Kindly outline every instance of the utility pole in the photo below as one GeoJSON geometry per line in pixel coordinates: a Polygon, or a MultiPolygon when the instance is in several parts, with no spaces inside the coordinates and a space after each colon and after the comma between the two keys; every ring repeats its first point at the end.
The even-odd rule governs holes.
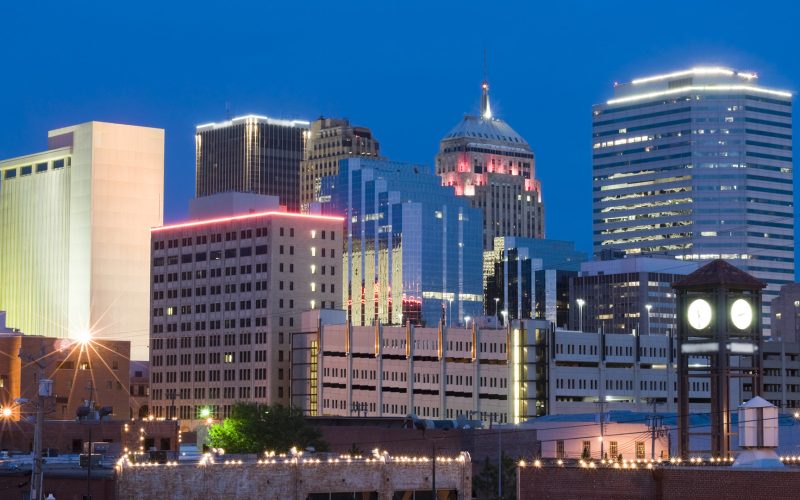
{"type": "Polygon", "coordinates": [[[601,400],[596,403],[598,406],[598,414],[600,429],[600,458],[601,460],[605,458],[604,453],[604,434],[605,412],[605,407],[606,401],[601,400]]]}
{"type": "Polygon", "coordinates": [[[647,402],[652,405],[652,413],[650,419],[651,441],[651,459],[655,459],[655,448],[656,430],[661,426],[660,424],[661,418],[657,416],[656,407],[658,403],[655,398],[652,398],[647,402]]]}
{"type": "Polygon", "coordinates": [[[435,441],[431,438],[432,456],[432,499],[436,500],[436,452],[435,441]]]}
{"type": "Polygon", "coordinates": [[[46,398],[52,395],[52,381],[45,378],[45,366],[42,361],[45,357],[45,346],[43,342],[41,344],[41,354],[38,359],[34,358],[30,355],[24,355],[21,351],[18,356],[22,359],[27,359],[36,365],[38,369],[38,385],[36,405],[36,418],[34,432],[33,455],[33,463],[30,488],[30,500],[40,500],[42,495],[43,481],[42,432],[44,420],[46,398]]]}
{"type": "MultiPolygon", "coordinates": [[[[89,424],[88,442],[87,463],[87,491],[86,500],[91,500],[91,481],[92,459],[92,427],[90,422],[89,424]]],[[[94,407],[93,400],[93,389],[94,389],[91,379],[87,386],[87,390],[89,390],[89,398],[87,406],[89,408],[91,417],[91,411],[94,407]]]]}

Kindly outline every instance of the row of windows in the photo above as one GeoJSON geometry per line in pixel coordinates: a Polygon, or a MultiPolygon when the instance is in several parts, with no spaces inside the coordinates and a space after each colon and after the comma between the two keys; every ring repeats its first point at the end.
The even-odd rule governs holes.
{"type": "Polygon", "coordinates": [[[71,157],[65,157],[67,158],[57,159],[50,162],[41,162],[34,165],[28,165],[17,168],[5,169],[3,177],[5,179],[11,179],[16,178],[19,172],[19,176],[25,176],[30,175],[33,173],[40,173],[47,172],[51,168],[54,170],[62,169],[66,166],[71,166],[71,157]]]}

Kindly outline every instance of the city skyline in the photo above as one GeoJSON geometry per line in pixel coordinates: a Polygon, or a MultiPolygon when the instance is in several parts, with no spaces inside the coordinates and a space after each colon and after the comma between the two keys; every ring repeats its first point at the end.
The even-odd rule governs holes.
{"type": "MultiPolygon", "coordinates": [[[[793,46],[790,5],[778,19],[765,12],[741,12],[712,3],[693,7],[693,22],[678,33],[667,18],[660,18],[652,7],[637,8],[635,14],[577,3],[578,6],[526,7],[509,20],[502,10],[480,12],[488,26],[503,22],[507,29],[487,30],[454,48],[449,37],[440,34],[398,45],[393,36],[407,20],[426,32],[446,14],[452,23],[477,17],[477,4],[454,13],[435,7],[423,10],[416,6],[372,8],[367,13],[396,19],[385,34],[368,23],[359,23],[359,34],[376,42],[360,48],[369,64],[335,62],[325,51],[309,54],[304,40],[291,50],[281,43],[263,53],[250,76],[251,48],[221,58],[219,74],[179,75],[201,57],[172,42],[174,36],[194,42],[213,30],[215,43],[234,32],[248,39],[264,34],[272,41],[313,30],[320,19],[350,26],[347,12],[303,18],[292,7],[270,8],[263,13],[284,18],[279,28],[250,30],[256,21],[242,20],[238,23],[192,23],[172,29],[170,20],[183,16],[181,9],[165,10],[158,20],[145,19],[135,12],[106,26],[98,15],[87,17],[85,33],[73,33],[62,43],[78,57],[56,60],[45,70],[33,65],[48,53],[36,40],[19,47],[21,34],[15,26],[3,33],[6,58],[22,77],[0,82],[8,123],[0,128],[0,157],[12,157],[43,149],[39,132],[92,118],[166,128],[165,221],[183,220],[194,185],[194,126],[250,113],[314,120],[319,115],[345,117],[372,130],[382,143],[382,155],[398,160],[433,165],[439,139],[452,127],[453,117],[478,111],[484,47],[488,53],[488,79],[492,87],[492,110],[528,140],[537,156],[537,175],[542,181],[547,212],[547,236],[556,239],[576,240],[579,250],[591,250],[591,106],[608,100],[615,82],[706,64],[753,70],[773,86],[795,91],[800,81],[800,64],[781,49],[793,46]],[[149,25],[154,39],[134,44],[122,36],[149,25]],[[749,37],[733,37],[733,31],[703,29],[709,23],[720,26],[748,26],[749,37]],[[86,52],[87,39],[105,36],[110,43],[86,52]],[[71,75],[54,85],[46,73],[71,75]],[[92,60],[105,60],[102,71],[85,65],[92,60]],[[603,27],[612,22],[625,30],[609,31],[603,27]],[[307,58],[301,68],[295,56],[302,51],[307,58]],[[602,40],[590,49],[583,49],[589,39],[602,40]],[[528,24],[538,29],[515,33],[528,24]],[[172,49],[155,52],[162,43],[172,49]]],[[[8,7],[10,17],[25,18],[31,14],[25,6],[8,7]]],[[[82,13],[69,10],[47,18],[67,22],[82,13]]],[[[40,28],[51,29],[55,21],[43,19],[40,28]]],[[[327,7],[313,6],[323,14],[327,7]]],[[[203,11],[191,14],[204,18],[203,11]]]]}

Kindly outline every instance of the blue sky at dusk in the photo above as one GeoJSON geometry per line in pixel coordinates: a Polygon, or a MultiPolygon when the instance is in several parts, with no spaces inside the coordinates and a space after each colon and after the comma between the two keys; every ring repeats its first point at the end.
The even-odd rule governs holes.
{"type": "Polygon", "coordinates": [[[795,91],[800,90],[800,4],[793,2],[574,2],[360,2],[228,2],[4,2],[0,8],[0,159],[45,149],[47,130],[94,119],[158,127],[166,129],[166,174],[165,217],[168,222],[183,218],[194,189],[194,128],[197,124],[225,119],[227,102],[233,115],[256,113],[281,118],[345,117],[374,131],[387,157],[432,165],[440,138],[467,113],[478,110],[484,47],[488,50],[493,110],[529,141],[535,153],[537,174],[543,184],[548,238],[576,240],[581,250],[591,250],[591,105],[611,97],[613,82],[703,64],[723,65],[758,72],[762,85],[795,91]]]}

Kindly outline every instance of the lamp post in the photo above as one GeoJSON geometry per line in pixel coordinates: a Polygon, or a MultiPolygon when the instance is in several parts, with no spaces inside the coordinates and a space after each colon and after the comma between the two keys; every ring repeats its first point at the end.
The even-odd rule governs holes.
{"type": "Polygon", "coordinates": [[[585,303],[584,299],[578,298],[576,302],[579,308],[579,331],[583,332],[583,317],[582,310],[585,303]]]}
{"type": "Polygon", "coordinates": [[[652,304],[646,304],[645,306],[647,313],[647,335],[650,335],[651,331],[650,323],[651,319],[651,314],[652,304]]]}
{"type": "Polygon", "coordinates": [[[452,311],[451,313],[453,300],[452,298],[449,298],[448,315],[448,326],[452,326],[452,311]]]}

